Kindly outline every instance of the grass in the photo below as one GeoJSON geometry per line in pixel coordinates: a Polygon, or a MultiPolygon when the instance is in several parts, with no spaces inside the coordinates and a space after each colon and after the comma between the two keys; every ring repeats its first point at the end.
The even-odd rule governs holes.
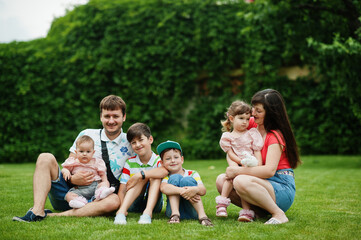
{"type": "MultiPolygon", "coordinates": [[[[112,217],[58,217],[48,218],[42,222],[30,223],[20,223],[11,221],[13,216],[22,216],[32,205],[32,176],[35,164],[0,164],[0,175],[1,190],[0,199],[0,239],[143,239],[268,239],[360,239],[361,229],[361,156],[306,156],[302,158],[304,164],[295,170],[296,178],[296,198],[294,204],[287,213],[290,223],[276,226],[267,226],[263,224],[267,219],[260,219],[252,223],[240,223],[236,221],[239,209],[232,205],[228,208],[229,215],[228,219],[216,219],[215,214],[215,204],[214,199],[217,195],[215,184],[216,176],[225,171],[226,161],[221,160],[185,161],[185,168],[198,170],[207,188],[207,194],[202,198],[208,215],[213,221],[216,227],[210,228],[203,227],[196,221],[183,221],[178,225],[169,225],[163,212],[154,216],[152,225],[137,225],[139,214],[129,214],[127,226],[114,226],[112,217]]],[[[48,200],[45,208],[53,209],[48,200]]]]}

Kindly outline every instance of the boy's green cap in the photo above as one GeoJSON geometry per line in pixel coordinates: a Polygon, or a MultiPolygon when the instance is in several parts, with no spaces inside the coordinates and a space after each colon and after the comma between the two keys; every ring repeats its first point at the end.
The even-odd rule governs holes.
{"type": "Polygon", "coordinates": [[[182,155],[183,155],[182,150],[180,144],[174,141],[172,141],[168,140],[168,141],[162,143],[157,146],[157,151],[159,155],[165,150],[168,149],[176,149],[180,150],[181,154],[182,155]]]}

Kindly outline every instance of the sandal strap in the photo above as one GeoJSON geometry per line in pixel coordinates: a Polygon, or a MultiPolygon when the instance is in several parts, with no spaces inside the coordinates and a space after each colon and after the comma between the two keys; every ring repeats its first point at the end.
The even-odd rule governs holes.
{"type": "Polygon", "coordinates": [[[171,215],[168,221],[168,223],[179,223],[180,221],[180,215],[176,214],[172,214],[174,215],[171,215]]]}
{"type": "Polygon", "coordinates": [[[210,219],[208,217],[204,217],[200,219],[199,220],[200,224],[206,226],[214,226],[210,219]]]}

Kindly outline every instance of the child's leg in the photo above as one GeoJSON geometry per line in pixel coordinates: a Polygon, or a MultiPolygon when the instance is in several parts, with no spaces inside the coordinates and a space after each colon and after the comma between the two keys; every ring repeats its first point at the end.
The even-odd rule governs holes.
{"type": "Polygon", "coordinates": [[[221,191],[221,196],[224,197],[228,198],[230,193],[233,189],[233,185],[232,180],[226,180],[223,185],[222,192],[221,191]]]}
{"type": "Polygon", "coordinates": [[[65,195],[65,199],[69,204],[70,201],[76,199],[79,195],[75,193],[71,192],[69,192],[65,195]]]}
{"type": "Polygon", "coordinates": [[[160,187],[161,179],[151,179],[149,180],[150,184],[148,189],[148,193],[147,204],[145,210],[144,209],[143,214],[146,214],[152,217],[152,215],[154,208],[158,201],[160,192],[160,187]]]}
{"type": "Polygon", "coordinates": [[[252,222],[254,220],[255,216],[255,214],[253,210],[251,210],[251,205],[249,203],[242,199],[241,201],[242,203],[242,209],[239,214],[238,221],[245,222],[252,222]]]}
{"type": "MultiPolygon", "coordinates": [[[[172,195],[168,196],[168,198],[170,207],[170,211],[172,211],[166,215],[169,217],[173,215],[177,215],[180,216],[179,208],[180,204],[180,195],[172,195]]],[[[167,207],[168,209],[168,206],[167,207]]]]}
{"type": "Polygon", "coordinates": [[[226,180],[223,185],[221,195],[216,197],[216,214],[217,217],[228,217],[227,208],[230,204],[230,200],[228,197],[233,188],[232,180],[226,180]]]}
{"type": "MultiPolygon", "coordinates": [[[[196,210],[193,206],[191,202],[183,198],[180,198],[179,211],[180,211],[181,219],[199,219],[198,214],[196,210]]],[[[198,185],[196,180],[194,178],[190,177],[183,177],[180,182],[180,187],[187,187],[196,186],[198,185]]]]}
{"type": "Polygon", "coordinates": [[[120,214],[119,213],[126,215],[129,208],[142,191],[147,181],[139,181],[139,183],[137,184],[132,188],[127,191],[122,204],[116,214],[120,214]]]}
{"type": "Polygon", "coordinates": [[[84,197],[72,192],[68,192],[65,197],[66,201],[68,201],[70,207],[73,208],[80,208],[84,206],[88,203],[87,199],[85,198],[84,197]]]}
{"type": "Polygon", "coordinates": [[[94,195],[97,200],[100,200],[105,198],[111,194],[115,191],[115,188],[113,187],[109,187],[109,183],[107,182],[100,182],[97,186],[96,190],[94,195]]]}
{"type": "MultiPolygon", "coordinates": [[[[167,217],[171,217],[172,215],[176,215],[180,216],[179,208],[180,206],[180,195],[167,195],[167,199],[166,214],[167,217]]],[[[174,174],[169,177],[168,183],[178,187],[180,187],[180,181],[184,177],[178,174],[174,174]]]]}

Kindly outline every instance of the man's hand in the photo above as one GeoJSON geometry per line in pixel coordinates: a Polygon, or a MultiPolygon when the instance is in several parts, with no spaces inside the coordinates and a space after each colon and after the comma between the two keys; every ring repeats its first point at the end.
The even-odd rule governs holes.
{"type": "Polygon", "coordinates": [[[140,181],[142,177],[140,172],[139,172],[135,174],[127,181],[126,186],[126,191],[130,190],[132,188],[140,181]]]}
{"type": "Polygon", "coordinates": [[[93,182],[94,174],[92,172],[86,171],[80,171],[73,175],[72,175],[71,179],[71,183],[75,185],[83,186],[85,185],[89,185],[93,182]]]}

